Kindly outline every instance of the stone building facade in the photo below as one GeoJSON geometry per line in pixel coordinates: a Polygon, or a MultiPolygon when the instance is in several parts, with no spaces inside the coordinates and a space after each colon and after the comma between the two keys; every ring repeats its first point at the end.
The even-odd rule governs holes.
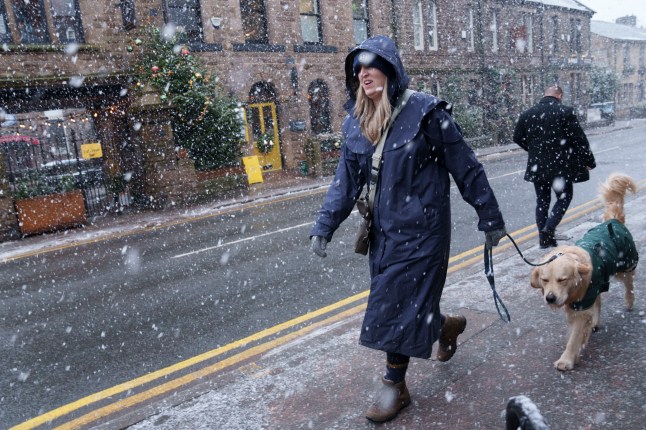
{"type": "Polygon", "coordinates": [[[618,19],[616,23],[597,21],[592,21],[591,28],[592,53],[595,65],[612,70],[619,79],[619,87],[615,99],[617,116],[629,116],[636,106],[643,105],[646,109],[646,29],[636,28],[636,16],[629,16],[618,19]]]}
{"type": "MultiPolygon", "coordinates": [[[[132,174],[131,190],[145,200],[166,204],[185,203],[184,193],[200,194],[200,184],[186,185],[179,177],[200,181],[190,164],[174,157],[172,139],[154,137],[169,127],[164,115],[144,115],[130,88],[129,68],[137,52],[134,43],[144,27],[173,25],[183,36],[186,45],[244,106],[247,142],[242,146],[246,155],[258,154],[254,144],[257,134],[274,131],[277,151],[269,158],[260,157],[268,183],[274,174],[303,174],[302,163],[307,157],[306,146],[313,141],[332,156],[345,112],[342,106],[346,99],[343,62],[348,51],[367,36],[386,33],[396,40],[411,78],[411,88],[431,92],[452,102],[456,116],[470,136],[488,135],[490,144],[508,140],[515,115],[539,99],[545,85],[558,81],[566,91],[565,102],[585,109],[589,63],[591,10],[572,0],[304,0],[298,1],[276,0],[91,0],[40,0],[27,3],[20,0],[0,0],[0,65],[4,72],[0,80],[0,104],[4,117],[42,116],[44,122],[55,111],[63,122],[77,120],[66,112],[85,112],[84,117],[93,122],[96,138],[103,145],[103,165],[107,175],[132,174]]],[[[11,190],[0,195],[0,211],[11,212],[11,190]]],[[[4,134],[21,132],[16,124],[0,130],[4,134]]]]}

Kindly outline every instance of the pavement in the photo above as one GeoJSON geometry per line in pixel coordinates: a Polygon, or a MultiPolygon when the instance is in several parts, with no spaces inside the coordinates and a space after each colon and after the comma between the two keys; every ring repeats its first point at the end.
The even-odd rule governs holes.
{"type": "MultiPolygon", "coordinates": [[[[527,396],[553,429],[646,429],[646,271],[637,269],[634,311],[626,312],[623,306],[623,288],[614,282],[603,298],[600,332],[593,334],[575,370],[560,373],[553,366],[566,344],[566,323],[564,311],[547,308],[538,292],[529,286],[530,267],[521,259],[506,238],[495,250],[494,263],[497,290],[511,316],[511,322],[504,323],[497,313],[479,255],[466,262],[452,264],[442,300],[443,313],[466,315],[468,322],[465,333],[459,337],[458,353],[448,362],[412,359],[406,379],[413,401],[395,420],[378,426],[366,420],[363,415],[380,384],[385,362],[384,353],[357,345],[365,302],[365,293],[332,306],[309,319],[303,319],[214,352],[202,366],[178,375],[169,375],[147,388],[149,395],[117,393],[83,417],[72,428],[159,430],[164,429],[374,429],[505,429],[504,407],[512,396],[527,396]],[[109,401],[120,405],[110,409],[109,401]]],[[[0,262],[85,241],[96,241],[113,234],[127,234],[187,220],[228,207],[326,186],[331,178],[286,178],[251,189],[248,195],[229,201],[182,210],[132,214],[96,220],[86,228],[0,244],[0,262]]],[[[627,224],[642,256],[646,254],[646,190],[626,199],[627,224]]],[[[600,208],[560,226],[560,233],[573,239],[561,243],[572,243],[600,221],[600,208]]],[[[539,261],[545,252],[537,247],[537,238],[531,236],[521,248],[529,261],[539,261]]],[[[513,145],[478,150],[478,156],[493,156],[518,149],[513,145]]],[[[617,121],[614,127],[588,131],[589,135],[632,125],[617,121]]]]}

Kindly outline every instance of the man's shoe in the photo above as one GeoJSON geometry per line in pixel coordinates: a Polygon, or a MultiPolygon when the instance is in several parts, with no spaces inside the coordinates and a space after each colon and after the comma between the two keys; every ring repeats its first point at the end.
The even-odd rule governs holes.
{"type": "Polygon", "coordinates": [[[558,244],[554,236],[554,231],[545,230],[543,231],[539,231],[539,245],[541,249],[545,249],[558,246],[558,244]]]}
{"type": "Polygon", "coordinates": [[[442,327],[440,332],[439,345],[437,355],[437,359],[440,361],[445,362],[451,359],[457,348],[457,337],[464,332],[467,322],[464,316],[453,317],[451,316],[447,316],[442,327]]]}
{"type": "Polygon", "coordinates": [[[366,418],[374,422],[384,422],[395,418],[401,410],[410,404],[411,400],[409,392],[404,381],[398,383],[382,378],[382,386],[377,393],[374,402],[369,408],[365,414],[366,418]]]}

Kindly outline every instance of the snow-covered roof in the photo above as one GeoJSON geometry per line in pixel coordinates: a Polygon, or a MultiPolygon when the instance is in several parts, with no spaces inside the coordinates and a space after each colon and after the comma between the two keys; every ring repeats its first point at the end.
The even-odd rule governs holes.
{"type": "Polygon", "coordinates": [[[551,6],[564,8],[594,13],[595,11],[591,9],[579,2],[575,0],[528,0],[528,3],[538,3],[542,4],[546,6],[551,6]]]}
{"type": "Polygon", "coordinates": [[[591,32],[593,33],[607,38],[621,40],[646,41],[646,30],[637,28],[632,26],[601,21],[597,21],[591,20],[591,32]]]}

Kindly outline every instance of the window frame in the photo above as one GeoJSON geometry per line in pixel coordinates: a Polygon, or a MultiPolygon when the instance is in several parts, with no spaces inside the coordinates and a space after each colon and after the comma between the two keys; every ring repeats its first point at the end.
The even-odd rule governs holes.
{"type": "Polygon", "coordinates": [[[534,51],[533,46],[533,14],[525,14],[523,17],[525,21],[524,24],[526,31],[526,52],[531,54],[534,51]]]}
{"type": "Polygon", "coordinates": [[[333,132],[331,117],[331,102],[329,85],[322,79],[315,79],[308,85],[308,100],[310,119],[310,128],[311,134],[316,135],[329,133],[333,132]],[[313,94],[317,88],[320,93],[320,101],[314,102],[314,98],[313,94]],[[321,128],[315,130],[315,124],[320,125],[321,128]],[[313,107],[319,108],[321,109],[313,109],[313,107]]]}
{"type": "Polygon", "coordinates": [[[8,16],[5,3],[3,0],[0,4],[0,21],[1,19],[0,25],[4,25],[5,33],[0,33],[0,43],[12,43],[12,33],[11,29],[9,25],[8,16]]]}
{"type": "MultiPolygon", "coordinates": [[[[202,6],[200,0],[195,0],[196,8],[191,8],[194,12],[195,16],[193,17],[197,18],[197,24],[199,31],[197,37],[190,35],[184,32],[177,32],[187,35],[186,39],[180,37],[179,40],[190,45],[193,44],[204,44],[204,29],[202,15],[202,6]]],[[[164,22],[167,24],[173,22],[177,27],[177,23],[171,20],[172,13],[170,13],[171,9],[182,9],[180,8],[170,7],[169,3],[177,1],[178,2],[181,0],[163,0],[163,12],[164,22]]]]}
{"type": "Polygon", "coordinates": [[[39,7],[40,13],[40,17],[43,21],[43,35],[42,39],[31,41],[23,42],[23,34],[18,27],[20,26],[20,16],[23,14],[16,11],[16,0],[11,0],[10,3],[11,4],[15,20],[16,29],[15,30],[18,37],[18,44],[31,45],[38,45],[49,44],[52,42],[50,30],[46,17],[46,10],[44,0],[37,0],[33,4],[39,7]]]}
{"type": "MultiPolygon", "coordinates": [[[[303,44],[310,45],[318,45],[323,44],[322,23],[321,12],[319,0],[305,0],[312,6],[313,12],[304,12],[299,8],[299,15],[301,27],[301,37],[303,41],[303,44]],[[315,41],[305,40],[305,36],[303,24],[304,23],[303,18],[305,17],[313,17],[316,19],[317,39],[319,39],[315,41]]],[[[304,0],[300,0],[299,4],[302,5],[303,1],[304,0]]]]}
{"type": "Polygon", "coordinates": [[[354,38],[355,44],[359,44],[365,39],[358,40],[357,33],[357,25],[361,25],[365,31],[366,38],[370,37],[370,26],[369,7],[368,0],[352,0],[353,18],[353,22],[354,38]],[[361,15],[357,14],[355,10],[355,5],[358,1],[360,9],[361,15]]]}
{"type": "Polygon", "coordinates": [[[412,25],[413,33],[413,43],[414,49],[419,51],[424,50],[424,24],[423,5],[422,0],[416,0],[413,6],[413,13],[412,17],[413,21],[412,25]]]}
{"type": "Polygon", "coordinates": [[[498,17],[498,12],[496,9],[492,9],[490,30],[492,34],[492,45],[491,50],[495,53],[499,51],[498,36],[498,23],[497,25],[498,17]]]}
{"type": "Polygon", "coordinates": [[[553,15],[551,18],[552,31],[551,36],[552,34],[552,40],[551,53],[558,54],[559,50],[559,19],[558,15],[553,15]]]}
{"type": "Polygon", "coordinates": [[[428,40],[429,50],[437,51],[439,47],[439,38],[437,20],[437,5],[435,0],[428,0],[427,3],[427,24],[426,24],[428,40]]]}
{"type": "Polygon", "coordinates": [[[474,11],[472,7],[469,7],[467,11],[468,11],[467,18],[467,51],[472,52],[475,50],[474,27],[474,11]]]}
{"type": "Polygon", "coordinates": [[[263,0],[240,0],[240,9],[242,17],[242,30],[245,37],[245,44],[250,45],[269,45],[269,33],[267,15],[265,1],[263,0]],[[256,33],[248,30],[254,30],[251,28],[246,28],[249,24],[253,24],[246,20],[243,12],[243,3],[248,4],[256,4],[258,6],[258,21],[262,28],[259,30],[260,37],[256,38],[251,38],[247,36],[250,34],[254,34],[256,33]]]}
{"type": "MultiPolygon", "coordinates": [[[[59,43],[63,44],[76,43],[84,43],[85,41],[84,32],[80,9],[79,0],[65,0],[68,1],[73,2],[74,12],[73,20],[75,25],[76,37],[73,41],[66,35],[65,39],[62,36],[63,32],[69,33],[70,27],[61,29],[57,23],[58,18],[54,11],[54,3],[50,0],[48,1],[52,20],[52,27],[51,31],[55,33],[58,39],[59,43]]],[[[60,19],[63,23],[64,20],[60,19]]]]}
{"type": "Polygon", "coordinates": [[[137,23],[136,17],[136,13],[135,4],[134,0],[120,0],[119,4],[122,16],[123,28],[127,31],[131,30],[135,28],[137,23]]]}

